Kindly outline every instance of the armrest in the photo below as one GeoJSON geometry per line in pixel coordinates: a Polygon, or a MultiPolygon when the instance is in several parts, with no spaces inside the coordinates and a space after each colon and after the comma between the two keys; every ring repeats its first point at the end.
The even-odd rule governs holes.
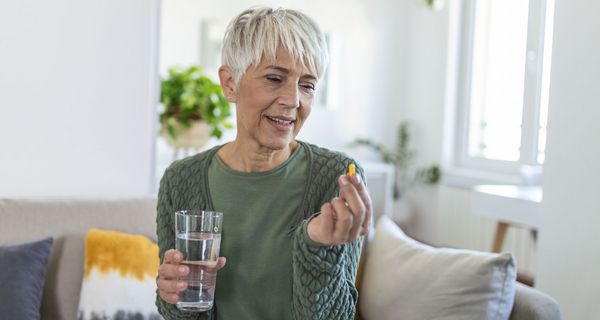
{"type": "Polygon", "coordinates": [[[510,320],[561,320],[560,308],[556,300],[544,293],[540,291],[516,282],[515,302],[510,316],[510,320]]]}

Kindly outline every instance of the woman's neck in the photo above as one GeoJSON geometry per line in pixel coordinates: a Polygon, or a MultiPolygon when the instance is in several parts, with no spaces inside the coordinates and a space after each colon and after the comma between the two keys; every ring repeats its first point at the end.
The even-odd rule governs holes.
{"type": "Polygon", "coordinates": [[[218,152],[219,157],[229,168],[235,171],[246,172],[262,172],[271,170],[287,160],[293,152],[297,146],[297,142],[294,140],[284,148],[279,150],[272,149],[250,143],[241,143],[236,139],[222,147],[218,152]]]}

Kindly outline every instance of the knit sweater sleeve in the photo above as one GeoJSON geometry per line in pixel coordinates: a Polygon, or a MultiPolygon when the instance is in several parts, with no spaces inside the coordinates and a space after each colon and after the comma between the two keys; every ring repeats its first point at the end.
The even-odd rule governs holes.
{"type": "MultiPolygon", "coordinates": [[[[164,255],[167,250],[175,248],[174,214],[175,210],[173,203],[173,199],[171,195],[176,187],[177,182],[174,176],[172,168],[168,168],[161,180],[158,197],[156,223],[157,221],[157,235],[159,250],[160,263],[162,264],[164,259],[164,255]]],[[[207,320],[211,319],[210,312],[199,313],[189,312],[185,312],[178,309],[176,305],[165,302],[159,295],[157,289],[155,302],[159,313],[163,316],[165,320],[207,320]]]]}
{"type": "Polygon", "coordinates": [[[361,249],[362,239],[341,245],[323,246],[314,242],[309,238],[306,229],[310,219],[305,219],[294,233],[293,246],[293,281],[294,313],[296,319],[323,319],[332,320],[337,319],[349,320],[354,318],[358,294],[354,283],[361,249]]]}
{"type": "MultiPolygon", "coordinates": [[[[354,318],[358,296],[358,292],[355,286],[356,275],[362,244],[362,237],[355,241],[339,245],[322,245],[311,240],[308,235],[307,228],[309,221],[318,214],[311,214],[300,222],[292,233],[293,249],[292,257],[293,261],[293,302],[295,319],[305,319],[350,320],[354,318]]],[[[312,173],[311,184],[311,189],[306,209],[313,213],[319,211],[321,205],[338,194],[337,177],[344,172],[350,163],[356,163],[358,172],[364,180],[364,172],[358,163],[342,154],[329,152],[328,150],[311,146],[314,153],[314,161],[315,167],[312,173]]]]}

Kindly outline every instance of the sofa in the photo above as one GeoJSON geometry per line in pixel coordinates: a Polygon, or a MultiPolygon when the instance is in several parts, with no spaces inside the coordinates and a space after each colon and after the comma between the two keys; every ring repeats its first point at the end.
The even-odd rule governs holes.
{"type": "MultiPolygon", "coordinates": [[[[84,266],[84,235],[91,228],[116,230],[134,234],[141,234],[155,240],[155,216],[156,198],[142,198],[140,199],[74,200],[30,199],[0,199],[0,246],[12,245],[52,237],[54,240],[48,262],[41,306],[41,318],[46,320],[61,319],[69,320],[76,319],[84,266]]],[[[560,313],[556,301],[538,290],[517,284],[514,303],[510,317],[514,320],[527,319],[551,320],[560,319],[560,313]]],[[[395,318],[391,314],[389,318],[395,318]]]]}

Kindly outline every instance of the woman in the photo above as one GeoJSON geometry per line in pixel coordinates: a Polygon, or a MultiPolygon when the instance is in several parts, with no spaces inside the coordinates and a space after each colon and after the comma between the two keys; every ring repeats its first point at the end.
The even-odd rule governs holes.
{"type": "Polygon", "coordinates": [[[353,160],[342,154],[294,140],[310,113],[318,80],[323,76],[327,61],[326,42],[317,25],[307,16],[297,11],[259,7],[246,10],[231,22],[225,35],[222,53],[223,66],[218,71],[224,95],[237,107],[237,134],[234,141],[174,163],[167,169],[161,181],[157,218],[161,265],[159,271],[157,305],[165,319],[312,319],[350,319],[354,317],[357,295],[354,283],[361,246],[361,236],[367,234],[372,212],[370,198],[359,174],[351,176],[344,174],[353,160]],[[191,208],[222,211],[224,215],[221,255],[228,258],[228,266],[221,258],[215,295],[215,309],[204,313],[180,312],[174,305],[187,284],[175,280],[177,276],[187,274],[187,267],[179,265],[183,255],[173,249],[175,240],[173,220],[174,211],[191,208]]]}

